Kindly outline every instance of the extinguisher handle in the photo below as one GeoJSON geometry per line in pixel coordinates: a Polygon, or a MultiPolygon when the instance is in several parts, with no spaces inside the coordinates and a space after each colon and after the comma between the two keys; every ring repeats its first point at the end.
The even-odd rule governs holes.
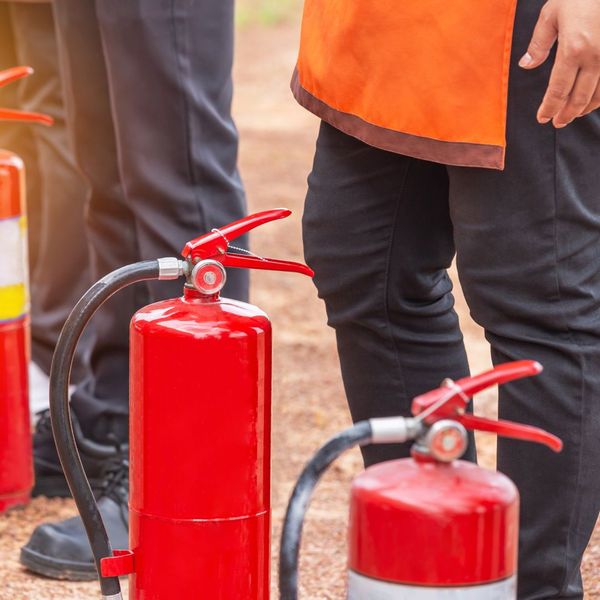
{"type": "Polygon", "coordinates": [[[504,420],[493,420],[468,414],[463,415],[454,419],[458,421],[467,429],[495,433],[500,436],[532,442],[535,442],[547,446],[555,452],[560,452],[563,447],[563,443],[561,439],[554,435],[540,428],[536,427],[504,420]]]}
{"type": "Polygon", "coordinates": [[[41,124],[47,126],[53,125],[54,121],[52,117],[41,113],[23,111],[11,109],[4,109],[0,108],[0,120],[9,121],[17,121],[35,123],[41,124]]]}
{"type": "Polygon", "coordinates": [[[456,381],[446,380],[440,387],[414,398],[411,409],[414,416],[426,415],[425,422],[432,423],[442,418],[453,418],[464,411],[473,395],[494,385],[500,384],[530,376],[539,374],[543,369],[539,362],[530,360],[522,360],[503,364],[477,375],[460,379],[456,381]]]}
{"type": "Polygon", "coordinates": [[[0,71],[0,87],[2,87],[27,76],[33,74],[33,69],[28,66],[18,66],[14,67],[0,71]]]}
{"type": "Polygon", "coordinates": [[[560,452],[563,445],[559,438],[537,427],[500,420],[492,420],[465,413],[466,408],[472,396],[493,385],[500,384],[538,374],[542,371],[541,363],[529,360],[523,360],[503,364],[480,374],[455,381],[447,380],[438,388],[414,398],[411,412],[429,426],[442,419],[452,419],[459,422],[467,429],[491,432],[501,436],[535,442],[545,445],[556,452],[560,452]]]}
{"type": "Polygon", "coordinates": [[[280,208],[255,213],[219,228],[186,243],[182,251],[182,257],[195,263],[201,260],[211,259],[216,260],[227,267],[294,272],[312,277],[314,273],[309,267],[301,263],[261,257],[239,248],[234,248],[235,253],[229,253],[230,242],[253,229],[267,223],[288,217],[291,213],[290,209],[280,208]]]}
{"type": "MultiPolygon", "coordinates": [[[[38,123],[48,126],[53,125],[53,119],[49,116],[44,114],[33,112],[29,112],[11,109],[4,109],[0,108],[0,120],[17,121],[38,123]]],[[[26,66],[19,66],[0,71],[0,88],[29,75],[33,73],[33,68],[26,66]]]]}
{"type": "Polygon", "coordinates": [[[457,382],[463,390],[468,396],[472,396],[477,393],[494,385],[499,385],[511,381],[531,376],[536,375],[542,372],[543,368],[539,362],[531,360],[522,360],[502,364],[480,374],[462,379],[457,382]]]}
{"type": "Polygon", "coordinates": [[[307,265],[297,262],[266,258],[245,256],[230,254],[226,254],[221,259],[217,259],[226,267],[245,268],[250,268],[260,270],[265,270],[289,272],[294,272],[312,277],[314,273],[307,265]]]}
{"type": "Polygon", "coordinates": [[[221,254],[226,254],[230,241],[237,238],[255,228],[272,221],[282,219],[288,217],[292,212],[288,209],[280,208],[255,213],[205,234],[186,243],[181,253],[184,258],[198,259],[213,258],[221,254]]]}

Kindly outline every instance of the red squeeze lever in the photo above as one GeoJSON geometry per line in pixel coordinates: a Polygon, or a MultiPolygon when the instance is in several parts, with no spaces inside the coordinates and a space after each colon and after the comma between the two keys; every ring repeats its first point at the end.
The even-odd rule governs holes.
{"type": "MultiPolygon", "coordinates": [[[[53,119],[49,116],[39,113],[28,112],[17,110],[0,108],[0,120],[5,120],[30,122],[39,123],[48,126],[53,125],[53,119]]],[[[29,75],[33,73],[33,69],[26,66],[21,66],[8,69],[0,72],[0,88],[29,75]]]]}
{"type": "Polygon", "coordinates": [[[457,381],[446,380],[441,387],[414,398],[412,405],[412,412],[414,416],[422,415],[424,422],[430,425],[439,420],[447,418],[460,422],[466,429],[492,432],[505,437],[535,442],[545,445],[557,452],[562,451],[563,443],[559,438],[539,428],[502,420],[492,420],[466,413],[465,409],[473,395],[493,385],[500,384],[538,374],[542,371],[542,366],[536,361],[524,360],[504,364],[478,375],[461,379],[457,381]]]}
{"type": "MultiPolygon", "coordinates": [[[[253,214],[218,229],[214,229],[209,233],[199,237],[187,243],[182,251],[182,256],[194,263],[208,259],[219,261],[224,267],[251,268],[265,270],[296,272],[311,277],[315,274],[309,267],[301,263],[260,257],[249,253],[245,255],[237,253],[228,253],[232,240],[257,227],[272,221],[288,217],[292,212],[287,209],[279,208],[253,214]]],[[[241,252],[245,251],[237,249],[241,252]]]]}

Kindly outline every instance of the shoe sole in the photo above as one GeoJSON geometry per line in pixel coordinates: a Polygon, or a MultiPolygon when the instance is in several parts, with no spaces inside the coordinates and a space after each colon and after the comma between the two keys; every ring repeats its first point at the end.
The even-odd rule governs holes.
{"type": "Polygon", "coordinates": [[[28,548],[24,547],[20,553],[20,563],[30,571],[37,574],[54,579],[74,581],[92,581],[98,578],[97,572],[93,563],[80,563],[68,561],[59,561],[45,555],[40,554],[28,548]]]}

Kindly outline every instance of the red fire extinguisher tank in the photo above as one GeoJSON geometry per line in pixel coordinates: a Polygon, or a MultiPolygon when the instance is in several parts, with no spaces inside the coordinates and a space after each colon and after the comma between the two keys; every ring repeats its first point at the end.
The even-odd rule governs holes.
{"type": "Polygon", "coordinates": [[[50,409],[57,450],[93,550],[104,598],[121,600],[119,576],[130,574],[129,600],[269,600],[270,499],[271,325],[266,315],[254,306],[218,296],[226,281],[226,267],[247,268],[314,275],[310,269],[301,263],[261,257],[231,245],[230,241],[263,224],[290,216],[288,209],[275,209],[250,215],[188,242],[182,252],[184,260],[170,257],[127,265],[104,277],[84,295],[68,319],[58,343],[52,367],[50,409]],[[132,317],[130,332],[130,465],[129,532],[130,550],[113,550],[79,457],[69,416],[67,367],[72,363],[78,337],[98,306],[120,289],[137,282],[152,279],[175,279],[186,276],[183,297],[145,306],[132,317]]]}
{"type": "Polygon", "coordinates": [[[271,327],[268,318],[259,308],[234,300],[208,296],[186,286],[184,297],[151,305],[137,312],[131,323],[130,542],[135,559],[132,587],[137,592],[135,599],[174,598],[181,600],[196,598],[261,600],[268,597],[269,583],[271,354],[271,327]]]}
{"type": "Polygon", "coordinates": [[[28,395],[29,328],[27,280],[26,227],[24,209],[23,182],[24,178],[23,163],[17,156],[9,152],[0,150],[0,238],[5,246],[6,255],[0,262],[0,512],[13,506],[27,503],[33,483],[32,455],[28,395]]]}
{"type": "Polygon", "coordinates": [[[464,454],[468,444],[467,430],[481,430],[516,439],[540,443],[557,452],[562,450],[562,441],[554,435],[533,426],[500,420],[492,420],[469,414],[466,409],[473,395],[489,387],[540,373],[542,366],[534,361],[523,360],[500,365],[484,373],[454,381],[447,378],[440,387],[412,399],[412,417],[375,418],[360,422],[330,439],[306,465],[293,491],[285,517],[280,548],[279,583],[282,600],[296,600],[298,596],[298,559],[303,520],[310,496],[321,476],[342,452],[358,445],[414,442],[411,449],[412,457],[373,465],[354,479],[350,496],[348,600],[516,600],[519,499],[515,485],[504,475],[458,459],[464,454]]]}
{"type": "Polygon", "coordinates": [[[371,467],[355,479],[352,487],[349,540],[349,598],[384,598],[387,590],[392,598],[400,598],[402,589],[414,599],[453,598],[486,600],[514,598],[516,586],[519,502],[516,487],[506,476],[464,461],[445,463],[415,456],[415,458],[392,461],[371,467]]]}
{"type": "MultiPolygon", "coordinates": [[[[25,201],[24,168],[22,160],[10,151],[0,149],[0,241],[2,245],[2,257],[0,261],[0,512],[28,502],[33,484],[33,470],[29,406],[28,374],[29,356],[29,312],[27,246],[27,225],[25,201]]],[[[0,109],[0,120],[15,121],[25,121],[50,125],[53,121],[45,115],[5,109],[0,109]]],[[[33,72],[29,67],[17,67],[0,72],[0,88],[33,72]]]]}

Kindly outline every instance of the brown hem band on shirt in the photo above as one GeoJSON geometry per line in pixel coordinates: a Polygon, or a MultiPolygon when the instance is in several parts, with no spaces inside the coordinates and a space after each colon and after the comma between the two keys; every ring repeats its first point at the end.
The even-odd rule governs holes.
{"type": "Polygon", "coordinates": [[[460,142],[448,142],[412,135],[373,125],[354,115],[336,110],[317,98],[301,86],[297,69],[295,68],[291,83],[292,92],[299,104],[334,127],[374,147],[424,160],[455,166],[480,167],[502,170],[504,166],[504,148],[500,146],[460,142]]]}

